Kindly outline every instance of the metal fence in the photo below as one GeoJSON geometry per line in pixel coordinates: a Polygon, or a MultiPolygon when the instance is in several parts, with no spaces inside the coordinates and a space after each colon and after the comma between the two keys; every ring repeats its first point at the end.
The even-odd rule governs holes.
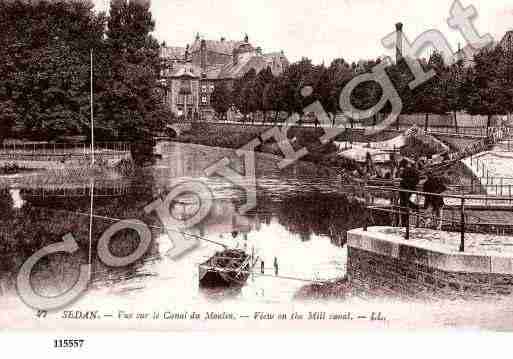
{"type": "Polygon", "coordinates": [[[459,248],[460,252],[465,252],[465,241],[467,233],[504,233],[513,234],[513,224],[501,222],[492,223],[465,212],[480,203],[488,205],[506,203],[513,205],[513,197],[461,195],[428,193],[424,192],[372,186],[361,186],[361,193],[365,200],[366,211],[365,216],[365,230],[367,230],[373,212],[387,213],[391,215],[394,226],[406,228],[405,238],[409,241],[411,228],[431,228],[434,219],[440,229],[447,231],[460,233],[460,244],[459,248]],[[431,214],[420,210],[420,198],[428,196],[444,198],[453,203],[453,208],[457,208],[456,213],[448,219],[436,218],[431,214]],[[403,206],[400,199],[401,194],[410,195],[415,195],[416,201],[415,206],[403,206]]]}
{"type": "MultiPolygon", "coordinates": [[[[91,152],[91,144],[83,143],[13,143],[9,144],[3,144],[0,148],[0,153],[5,154],[32,154],[36,155],[47,154],[87,154],[91,152]]],[[[100,142],[94,144],[94,152],[130,152],[130,144],[123,142],[100,142]]]]}

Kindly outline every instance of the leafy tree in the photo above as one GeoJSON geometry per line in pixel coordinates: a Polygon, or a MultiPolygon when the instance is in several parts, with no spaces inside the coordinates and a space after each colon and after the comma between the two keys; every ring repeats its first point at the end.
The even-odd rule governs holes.
{"type": "Polygon", "coordinates": [[[444,97],[447,102],[447,109],[452,113],[455,130],[458,133],[457,112],[464,111],[467,100],[468,89],[465,85],[465,80],[466,72],[461,61],[460,61],[448,67],[443,77],[445,92],[444,97]]]}
{"type": "Polygon", "coordinates": [[[0,116],[0,120],[5,128],[15,125],[27,135],[31,133],[41,139],[67,134],[77,134],[89,123],[88,117],[89,72],[88,67],[90,49],[100,49],[102,44],[105,19],[104,14],[94,14],[92,2],[82,1],[57,2],[49,1],[30,2],[20,1],[0,1],[0,20],[3,26],[3,31],[0,35],[0,54],[3,60],[0,66],[0,103],[5,112],[0,116]]]}
{"type": "Polygon", "coordinates": [[[256,77],[255,82],[255,103],[257,110],[262,111],[263,115],[264,123],[267,118],[267,109],[264,102],[264,95],[266,87],[273,81],[274,77],[270,67],[266,67],[259,72],[256,77]]]}
{"type": "Polygon", "coordinates": [[[301,89],[306,86],[313,86],[312,80],[309,77],[314,69],[310,59],[304,58],[298,62],[294,63],[287,67],[287,68],[282,75],[283,80],[282,83],[282,109],[289,113],[302,113],[307,101],[301,95],[301,89]]]}
{"type": "Polygon", "coordinates": [[[242,78],[236,81],[233,93],[235,105],[244,116],[244,121],[246,121],[248,115],[258,109],[258,104],[257,93],[255,88],[256,78],[256,71],[252,69],[244,74],[242,78]]]}
{"type": "Polygon", "coordinates": [[[467,106],[468,112],[473,115],[482,115],[487,116],[487,129],[491,124],[491,116],[505,112],[505,103],[507,99],[506,93],[503,88],[500,76],[500,63],[503,52],[499,46],[494,49],[485,49],[478,53],[474,58],[475,66],[468,73],[465,86],[469,91],[467,106]]]}
{"type": "Polygon", "coordinates": [[[429,127],[429,117],[430,113],[443,114],[447,112],[447,105],[444,96],[442,76],[444,72],[444,63],[441,54],[434,52],[431,56],[427,64],[422,64],[424,72],[427,72],[433,70],[435,72],[435,76],[423,83],[413,90],[413,106],[417,112],[425,113],[425,130],[427,131],[429,127]]]}
{"type": "Polygon", "coordinates": [[[348,64],[343,58],[339,58],[332,61],[325,74],[327,83],[325,88],[320,91],[322,97],[321,102],[328,113],[332,113],[335,117],[340,108],[339,101],[343,88],[350,82],[354,75],[354,71],[350,64],[348,64]]]}
{"type": "Polygon", "coordinates": [[[232,103],[231,94],[230,88],[227,86],[226,82],[222,81],[216,85],[212,94],[211,99],[211,104],[213,108],[220,117],[224,118],[232,103]]]}
{"type": "Polygon", "coordinates": [[[12,129],[17,121],[17,114],[14,105],[13,101],[10,100],[0,101],[0,145],[4,139],[10,136],[12,129]]]}
{"type": "Polygon", "coordinates": [[[504,111],[510,114],[513,113],[513,52],[509,49],[504,49],[500,52],[499,65],[496,72],[503,94],[505,100],[503,106],[504,111]]]}
{"type": "Polygon", "coordinates": [[[161,99],[156,90],[159,73],[159,44],[151,34],[155,26],[148,4],[132,1],[128,3],[122,2],[112,2],[108,24],[107,37],[107,43],[110,55],[108,59],[110,71],[106,75],[109,80],[104,83],[105,87],[100,96],[100,101],[103,105],[101,110],[104,115],[102,119],[105,127],[110,128],[122,139],[129,140],[142,140],[151,136],[151,131],[159,129],[162,124],[162,116],[171,115],[163,107],[161,99]]]}
{"type": "MultiPolygon", "coordinates": [[[[366,82],[362,83],[354,89],[351,95],[351,102],[356,109],[363,110],[369,109],[378,103],[382,95],[382,90],[379,84],[373,81],[371,82],[366,82]]],[[[367,61],[362,63],[361,70],[359,74],[366,73],[370,73],[374,67],[378,64],[378,61],[367,61]]],[[[375,125],[377,120],[375,115],[373,118],[373,124],[375,125]]],[[[353,125],[353,119],[351,119],[351,125],[353,125]]]]}
{"type": "Polygon", "coordinates": [[[276,77],[268,84],[267,84],[264,90],[262,98],[263,106],[264,111],[274,111],[274,123],[277,123],[279,114],[283,108],[282,101],[282,83],[283,79],[280,77],[276,77]]]}

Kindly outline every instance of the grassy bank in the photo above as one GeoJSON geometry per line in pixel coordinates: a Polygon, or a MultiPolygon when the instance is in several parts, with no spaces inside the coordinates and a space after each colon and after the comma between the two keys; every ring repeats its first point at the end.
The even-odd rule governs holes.
{"type": "MultiPolygon", "coordinates": [[[[194,125],[193,130],[176,138],[180,142],[197,144],[214,147],[219,147],[235,149],[241,148],[256,139],[260,139],[263,143],[261,136],[265,131],[272,129],[272,126],[241,126],[237,125],[215,126],[210,126],[205,123],[199,123],[194,125]]],[[[324,130],[317,128],[303,128],[291,127],[287,133],[290,142],[296,151],[306,147],[309,154],[301,159],[307,161],[319,164],[328,165],[330,164],[324,161],[325,156],[336,151],[336,146],[331,143],[326,145],[322,145],[319,140],[324,134],[324,130]]],[[[256,151],[275,155],[283,157],[283,154],[275,140],[269,140],[255,148],[256,151]]]]}
{"type": "Polygon", "coordinates": [[[346,277],[336,281],[321,283],[316,283],[307,285],[303,287],[298,291],[293,299],[300,300],[339,299],[340,300],[346,299],[352,295],[352,291],[349,283],[346,277]]]}

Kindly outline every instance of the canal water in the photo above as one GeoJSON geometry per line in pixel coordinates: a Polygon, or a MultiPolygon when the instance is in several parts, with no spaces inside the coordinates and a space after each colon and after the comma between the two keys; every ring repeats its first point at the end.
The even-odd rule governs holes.
{"type": "MultiPolygon", "coordinates": [[[[340,177],[330,170],[307,163],[296,163],[282,170],[277,167],[277,157],[256,154],[257,206],[242,218],[236,216],[236,211],[245,201],[243,189],[218,176],[206,176],[204,170],[224,158],[229,158],[234,169],[243,174],[243,161],[232,150],[177,143],[160,143],[156,150],[163,156],[152,166],[144,169],[131,179],[123,181],[123,195],[109,196],[110,189],[119,187],[120,182],[95,177],[92,230],[92,280],[87,292],[65,310],[98,311],[102,319],[93,321],[76,321],[63,319],[63,311],[49,313],[47,318],[37,318],[36,312],[21,301],[15,290],[15,278],[22,263],[35,252],[71,232],[81,248],[73,255],[53,254],[40,261],[32,272],[32,284],[36,291],[46,296],[55,296],[66,291],[77,279],[79,265],[89,262],[90,208],[92,198],[72,195],[82,186],[89,190],[89,181],[69,183],[65,189],[55,185],[55,173],[47,179],[31,177],[18,180],[26,186],[3,187],[0,191],[0,328],[59,329],[215,330],[219,329],[310,330],[368,329],[375,328],[436,328],[445,327],[513,330],[512,299],[506,298],[499,302],[456,302],[428,304],[362,300],[355,298],[327,303],[322,301],[304,302],[292,300],[298,290],[313,281],[340,278],[346,274],[346,231],[363,226],[362,207],[350,194],[340,192],[340,177]],[[209,215],[187,232],[203,238],[198,247],[177,261],[167,256],[173,245],[157,216],[144,210],[147,205],[164,196],[180,181],[199,181],[207,185],[215,199],[209,215]],[[265,263],[265,273],[261,276],[259,266],[240,291],[202,291],[198,285],[198,266],[222,248],[216,243],[252,251],[265,263]],[[140,220],[152,227],[152,244],[143,258],[128,267],[110,268],[101,263],[96,252],[96,243],[104,231],[121,219],[140,220]],[[326,321],[295,323],[288,321],[256,321],[251,319],[256,311],[283,313],[318,311],[366,316],[379,312],[387,319],[381,322],[357,321],[326,321]],[[227,321],[129,320],[126,313],[166,313],[167,318],[207,311],[240,315],[239,319],[227,321]],[[47,192],[44,197],[34,195],[33,187],[43,187],[47,192]],[[279,275],[275,276],[273,264],[276,257],[279,265],[279,275]]],[[[118,233],[110,244],[113,255],[122,257],[132,253],[139,243],[133,231],[118,233]]],[[[170,208],[177,217],[194,213],[198,197],[184,196],[170,208]]],[[[375,224],[386,224],[387,219],[374,216],[375,224]]]]}
{"type": "MultiPolygon", "coordinates": [[[[299,289],[313,281],[334,279],[345,276],[346,256],[345,242],[347,230],[362,226],[362,210],[356,199],[340,192],[340,176],[334,171],[305,162],[298,162],[284,169],[277,167],[280,158],[265,154],[256,154],[255,168],[257,189],[257,206],[244,216],[237,215],[237,209],[246,202],[244,189],[219,176],[205,176],[205,169],[224,158],[230,159],[230,167],[244,175],[244,158],[237,156],[233,150],[168,142],[158,143],[156,152],[162,155],[153,166],[146,168],[131,180],[123,196],[108,197],[108,191],[94,198],[93,238],[97,240],[106,229],[120,219],[138,219],[151,226],[153,237],[151,248],[141,261],[125,268],[109,268],[102,264],[95,252],[95,242],[92,249],[93,275],[89,295],[124,297],[138,299],[154,291],[178,303],[231,300],[274,303],[291,301],[299,289]],[[173,246],[168,235],[155,213],[146,213],[144,208],[158,198],[164,198],[175,185],[184,182],[201,182],[209,188],[214,199],[209,215],[200,223],[185,231],[202,239],[198,247],[179,260],[173,260],[167,255],[173,246]],[[255,272],[240,291],[201,291],[198,286],[198,266],[223,248],[220,244],[254,253],[259,260],[255,272]],[[278,265],[278,277],[273,265],[276,258],[278,265]],[[264,275],[260,271],[260,262],[264,263],[264,275]]],[[[72,233],[83,249],[75,255],[54,254],[39,263],[33,275],[33,281],[38,291],[48,296],[57,295],[76,279],[78,265],[88,261],[90,197],[52,197],[49,193],[43,197],[24,196],[24,189],[3,190],[4,205],[2,211],[1,233],[5,238],[2,249],[4,253],[21,252],[16,256],[5,256],[3,263],[2,286],[4,292],[13,292],[16,271],[22,260],[49,242],[56,241],[67,233],[72,233]]],[[[137,247],[137,240],[130,231],[122,233],[113,240],[113,253],[119,256],[127,255],[137,247]]],[[[179,197],[170,209],[174,216],[187,216],[195,211],[197,196],[183,196],[183,202],[179,197]]]]}

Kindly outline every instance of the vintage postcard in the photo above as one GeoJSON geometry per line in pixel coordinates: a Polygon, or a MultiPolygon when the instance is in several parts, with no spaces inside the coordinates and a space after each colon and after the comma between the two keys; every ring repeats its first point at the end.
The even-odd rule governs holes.
{"type": "MultiPolygon", "coordinates": [[[[513,323],[513,3],[507,1],[435,0],[428,2],[397,0],[245,1],[223,0],[0,0],[0,329],[7,331],[96,331],[183,332],[256,331],[447,330],[512,331],[513,323]]],[[[57,348],[81,347],[81,340],[65,338],[54,341],[57,348]]]]}

